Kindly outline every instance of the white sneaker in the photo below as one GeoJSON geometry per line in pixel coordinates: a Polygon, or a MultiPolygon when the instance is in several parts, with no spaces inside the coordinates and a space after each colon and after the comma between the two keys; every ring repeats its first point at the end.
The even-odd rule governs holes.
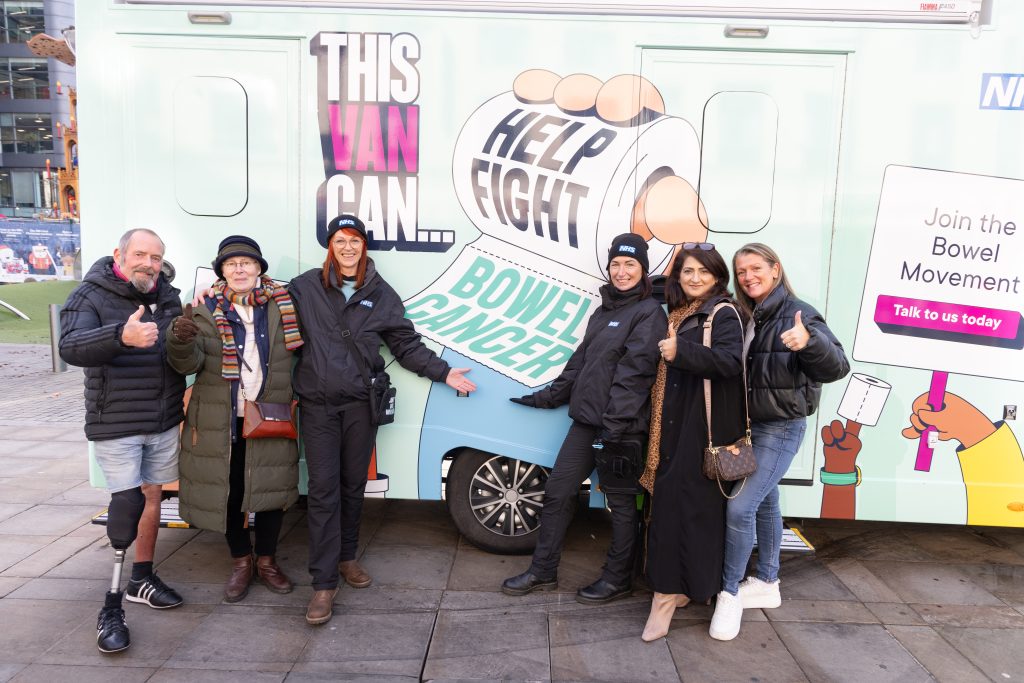
{"type": "Polygon", "coordinates": [[[743,609],[743,604],[739,595],[735,596],[725,591],[721,591],[717,597],[716,606],[708,634],[715,639],[725,641],[734,639],[740,631],[743,609]]]}
{"type": "Polygon", "coordinates": [[[766,609],[781,606],[780,583],[778,579],[772,583],[761,580],[754,575],[744,580],[739,586],[738,596],[740,597],[744,609],[757,608],[766,609]]]}

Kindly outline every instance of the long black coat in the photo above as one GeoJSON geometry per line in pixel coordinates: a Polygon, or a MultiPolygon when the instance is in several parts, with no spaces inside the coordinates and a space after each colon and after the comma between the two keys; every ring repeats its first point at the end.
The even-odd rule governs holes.
{"type": "Polygon", "coordinates": [[[104,256],[94,264],[81,283],[69,296],[61,313],[60,357],[69,364],[85,368],[86,436],[92,442],[142,434],[161,433],[180,423],[183,418],[184,377],[167,365],[164,333],[175,317],[181,314],[180,293],[161,273],[155,293],[143,294],[113,273],[114,258],[104,256]],[[120,337],[125,323],[141,304],[147,307],[141,321],[156,323],[160,332],[157,342],[149,348],[128,347],[121,343],[120,337]]]}
{"type": "Polygon", "coordinates": [[[651,500],[651,517],[648,529],[646,556],[646,572],[651,589],[660,593],[687,595],[696,602],[703,602],[720,592],[724,551],[726,500],[715,482],[702,475],[703,450],[707,442],[707,434],[703,380],[709,377],[712,389],[712,432],[715,445],[726,445],[740,438],[745,430],[742,372],[743,331],[737,315],[728,309],[721,309],[714,317],[710,348],[703,346],[703,324],[716,303],[725,299],[710,300],[699,312],[681,321],[677,334],[677,354],[667,370],[665,394],[663,405],[659,464],[651,500]]]}

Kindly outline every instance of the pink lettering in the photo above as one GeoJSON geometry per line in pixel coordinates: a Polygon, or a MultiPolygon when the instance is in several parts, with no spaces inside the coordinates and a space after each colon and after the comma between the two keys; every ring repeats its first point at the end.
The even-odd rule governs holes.
{"type": "Polygon", "coordinates": [[[388,171],[396,173],[399,169],[399,158],[404,164],[405,170],[414,173],[418,171],[418,106],[409,106],[405,109],[407,120],[403,123],[402,116],[402,107],[393,105],[388,107],[388,171]]]}

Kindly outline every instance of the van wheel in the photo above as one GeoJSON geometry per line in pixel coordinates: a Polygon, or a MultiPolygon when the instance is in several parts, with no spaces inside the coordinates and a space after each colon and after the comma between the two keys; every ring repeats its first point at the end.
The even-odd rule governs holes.
{"type": "Polygon", "coordinates": [[[489,552],[503,554],[521,554],[531,552],[536,543],[545,488],[548,477],[548,469],[529,462],[478,451],[468,451],[455,458],[448,472],[446,487],[447,504],[455,525],[464,537],[477,547],[489,552]]]}

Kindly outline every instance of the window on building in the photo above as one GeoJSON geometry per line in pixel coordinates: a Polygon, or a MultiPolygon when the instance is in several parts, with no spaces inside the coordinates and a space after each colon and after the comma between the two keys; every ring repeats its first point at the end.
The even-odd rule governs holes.
{"type": "Polygon", "coordinates": [[[20,58],[0,58],[0,98],[29,99],[50,99],[49,71],[46,59],[20,58]]]}
{"type": "Polygon", "coordinates": [[[13,113],[1,113],[0,118],[0,147],[4,153],[17,153],[28,154],[49,153],[54,151],[52,119],[51,114],[13,113]]]}
{"type": "Polygon", "coordinates": [[[2,26],[3,42],[12,43],[24,43],[36,35],[43,33],[45,29],[45,21],[43,1],[24,1],[0,0],[0,6],[2,6],[2,26]]]}
{"type": "Polygon", "coordinates": [[[45,169],[20,169],[2,168],[0,172],[0,213],[9,216],[31,216],[38,213],[40,209],[48,208],[46,200],[54,198],[55,182],[45,180],[45,169]]]}
{"type": "Polygon", "coordinates": [[[11,171],[5,170],[0,170],[0,209],[13,207],[13,193],[11,171]]]}

